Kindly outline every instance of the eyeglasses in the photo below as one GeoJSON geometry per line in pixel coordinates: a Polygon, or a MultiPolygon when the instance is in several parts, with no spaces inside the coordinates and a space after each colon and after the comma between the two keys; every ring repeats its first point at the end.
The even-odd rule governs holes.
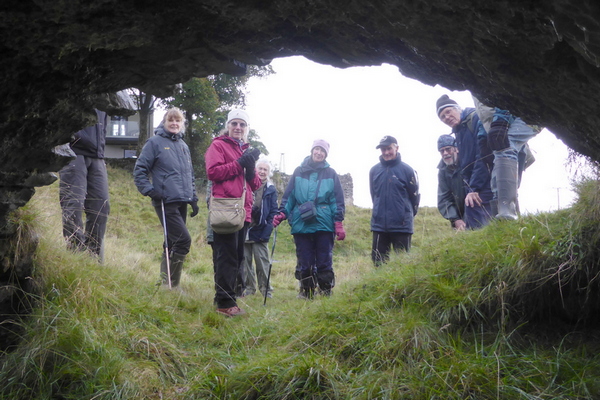
{"type": "Polygon", "coordinates": [[[233,121],[229,123],[231,124],[231,125],[235,127],[239,126],[238,125],[242,128],[244,128],[248,125],[244,122],[241,122],[233,121]]]}

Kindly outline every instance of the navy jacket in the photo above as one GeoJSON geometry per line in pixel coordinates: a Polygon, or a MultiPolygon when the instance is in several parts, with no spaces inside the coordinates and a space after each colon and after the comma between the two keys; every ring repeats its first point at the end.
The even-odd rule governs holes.
{"type": "Polygon", "coordinates": [[[270,238],[273,228],[272,224],[273,218],[278,213],[277,198],[277,191],[274,185],[267,183],[265,190],[262,197],[262,201],[260,209],[258,213],[258,224],[252,227],[248,231],[248,241],[257,242],[268,242],[270,238]]]}
{"type": "Polygon", "coordinates": [[[135,165],[133,174],[135,184],[141,194],[146,195],[153,189],[161,195],[165,203],[180,202],[190,202],[198,200],[195,189],[194,175],[189,148],[183,140],[183,135],[180,133],[173,135],[165,131],[161,124],[155,131],[155,135],[147,140],[135,165]]]}
{"type": "Polygon", "coordinates": [[[418,181],[414,170],[407,164],[401,161],[401,157],[399,153],[395,159],[386,162],[380,155],[380,162],[371,168],[369,176],[371,197],[373,201],[373,208],[371,222],[371,230],[380,232],[413,233],[413,219],[417,213],[420,199],[418,181]]]}
{"type": "Polygon", "coordinates": [[[452,129],[456,136],[457,146],[459,150],[460,164],[463,178],[466,184],[466,193],[475,192],[483,192],[490,189],[490,170],[481,153],[480,146],[478,142],[479,124],[480,126],[479,118],[474,108],[466,108],[462,111],[460,124],[452,129]]]}

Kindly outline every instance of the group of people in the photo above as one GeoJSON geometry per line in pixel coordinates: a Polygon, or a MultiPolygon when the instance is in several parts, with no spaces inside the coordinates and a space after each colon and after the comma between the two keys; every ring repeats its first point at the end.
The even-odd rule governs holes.
{"type": "MultiPolygon", "coordinates": [[[[207,197],[209,212],[208,227],[213,254],[215,294],[214,299],[217,312],[230,317],[246,314],[237,304],[237,298],[259,292],[266,297],[272,297],[273,289],[269,281],[271,263],[268,246],[272,233],[282,221],[288,219],[296,248],[297,262],[295,276],[299,283],[299,298],[310,299],[316,294],[330,296],[335,285],[335,276],[332,257],[335,240],[344,240],[345,195],[338,175],[327,161],[331,146],[323,139],[314,140],[309,154],[291,176],[279,205],[277,191],[271,180],[272,168],[270,162],[248,143],[249,117],[245,110],[235,109],[228,113],[224,129],[211,143],[205,154],[206,169],[209,182],[207,197]],[[243,226],[233,232],[213,232],[210,223],[210,198],[242,198],[245,217],[243,226]]],[[[463,109],[445,94],[436,101],[436,111],[440,120],[452,129],[452,134],[441,135],[436,143],[441,156],[438,178],[438,209],[456,230],[474,229],[484,226],[494,217],[501,219],[516,219],[518,214],[517,189],[522,171],[532,161],[526,141],[537,133],[520,119],[501,109],[486,107],[475,99],[476,108],[463,109]]],[[[144,146],[134,167],[134,181],[141,194],[150,197],[164,232],[164,238],[160,274],[162,284],[172,289],[179,286],[183,264],[191,246],[191,238],[185,223],[189,204],[193,218],[199,210],[190,150],[184,140],[185,119],[181,110],[171,107],[144,146]]],[[[60,201],[63,208],[63,231],[70,248],[88,250],[102,260],[103,239],[109,209],[106,170],[103,158],[107,114],[97,110],[98,123],[77,133],[71,145],[78,157],[61,171],[60,201]],[[82,220],[82,211],[87,212],[85,229],[82,220]]],[[[370,192],[373,203],[371,222],[372,240],[371,257],[375,267],[387,262],[392,248],[397,252],[410,250],[413,224],[420,203],[419,184],[416,172],[402,160],[397,140],[387,134],[375,146],[381,153],[378,163],[371,168],[369,175],[370,192]]]]}
{"type": "Polygon", "coordinates": [[[457,102],[444,95],[436,101],[436,112],[440,120],[452,129],[452,134],[444,134],[438,138],[437,147],[442,158],[438,166],[438,208],[442,216],[447,219],[455,230],[476,229],[486,225],[494,218],[504,220],[517,220],[519,212],[517,193],[523,171],[534,161],[527,142],[539,132],[527,124],[521,119],[512,115],[509,111],[487,106],[474,97],[475,108],[461,108],[457,102]]]}

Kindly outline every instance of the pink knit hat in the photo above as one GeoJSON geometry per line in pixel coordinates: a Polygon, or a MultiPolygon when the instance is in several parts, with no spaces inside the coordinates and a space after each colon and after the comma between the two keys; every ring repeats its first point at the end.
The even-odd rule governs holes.
{"type": "Polygon", "coordinates": [[[318,139],[314,141],[312,146],[311,149],[311,153],[313,149],[318,146],[324,149],[327,155],[329,154],[330,145],[329,144],[327,141],[320,139],[318,139]]]}

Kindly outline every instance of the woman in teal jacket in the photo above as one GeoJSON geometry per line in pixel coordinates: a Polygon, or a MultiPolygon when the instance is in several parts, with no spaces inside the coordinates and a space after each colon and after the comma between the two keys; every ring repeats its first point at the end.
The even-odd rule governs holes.
{"type": "Polygon", "coordinates": [[[320,294],[329,296],[335,284],[335,278],[332,261],[334,240],[334,235],[339,240],[344,240],[345,234],[342,222],[344,218],[345,210],[344,195],[338,175],[329,165],[326,161],[329,150],[329,143],[323,140],[315,140],[311,149],[311,153],[294,172],[283,195],[279,213],[272,219],[275,227],[285,219],[289,219],[291,226],[291,232],[294,237],[298,262],[296,273],[296,277],[300,282],[301,291],[298,297],[311,299],[318,284],[320,294]]]}

